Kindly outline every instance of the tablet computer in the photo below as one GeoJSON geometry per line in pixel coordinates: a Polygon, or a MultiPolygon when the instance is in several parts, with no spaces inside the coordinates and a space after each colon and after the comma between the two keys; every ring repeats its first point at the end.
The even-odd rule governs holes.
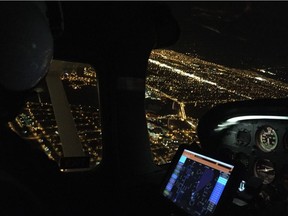
{"type": "Polygon", "coordinates": [[[234,168],[233,165],[190,150],[189,146],[181,145],[177,151],[171,164],[170,170],[168,171],[161,187],[161,196],[162,196],[171,203],[185,215],[198,216],[208,216],[215,215],[220,202],[224,197],[226,188],[226,193],[230,193],[227,190],[227,186],[234,168]]]}

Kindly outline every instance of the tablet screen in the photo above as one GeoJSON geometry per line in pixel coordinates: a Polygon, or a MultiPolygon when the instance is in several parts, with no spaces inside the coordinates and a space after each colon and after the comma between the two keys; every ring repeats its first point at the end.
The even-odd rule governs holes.
{"type": "Polygon", "coordinates": [[[174,167],[163,188],[162,194],[180,208],[192,216],[204,216],[213,215],[213,214],[226,186],[234,166],[189,150],[184,149],[174,167]]]}

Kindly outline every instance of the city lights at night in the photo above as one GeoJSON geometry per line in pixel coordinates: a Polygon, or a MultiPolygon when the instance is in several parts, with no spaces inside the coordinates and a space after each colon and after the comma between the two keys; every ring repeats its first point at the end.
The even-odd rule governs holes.
{"type": "MultiPolygon", "coordinates": [[[[260,98],[284,98],[288,92],[288,84],[275,79],[265,77],[264,69],[246,70],[228,67],[199,59],[193,56],[169,50],[155,50],[151,53],[147,70],[148,74],[146,81],[146,115],[152,153],[156,164],[162,164],[170,162],[180,144],[185,144],[199,143],[196,130],[199,118],[212,107],[222,103],[260,98]]],[[[100,162],[102,157],[102,146],[101,129],[97,82],[97,73],[91,66],[83,64],[63,62],[59,61],[63,74],[61,78],[67,96],[83,150],[86,156],[90,157],[91,166],[94,166],[100,162]],[[88,101],[84,101],[80,94],[87,94],[89,91],[89,97],[83,97],[88,101]]],[[[23,111],[10,126],[22,136],[38,142],[42,149],[51,158],[57,161],[64,155],[51,103],[47,89],[41,89],[31,101],[27,102],[23,111]]]]}

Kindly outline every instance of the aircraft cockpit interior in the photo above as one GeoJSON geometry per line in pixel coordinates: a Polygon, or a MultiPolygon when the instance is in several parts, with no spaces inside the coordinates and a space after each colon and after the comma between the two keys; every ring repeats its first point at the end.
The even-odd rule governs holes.
{"type": "Polygon", "coordinates": [[[120,215],[197,216],[288,216],[288,2],[227,1],[221,2],[201,1],[127,1],[35,1],[11,2],[0,2],[0,97],[0,216],[32,215],[66,215],[120,215]]]}

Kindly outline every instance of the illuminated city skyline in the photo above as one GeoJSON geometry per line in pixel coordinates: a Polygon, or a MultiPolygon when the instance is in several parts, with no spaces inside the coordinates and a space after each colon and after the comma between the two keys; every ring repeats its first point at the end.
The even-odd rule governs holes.
{"type": "MultiPolygon", "coordinates": [[[[205,61],[195,57],[169,50],[154,50],[151,54],[148,67],[148,74],[146,82],[146,113],[152,153],[156,164],[161,164],[169,162],[180,144],[186,143],[190,144],[194,142],[199,143],[196,132],[199,117],[213,106],[230,101],[247,100],[259,98],[281,98],[286,96],[288,92],[288,84],[267,77],[265,73],[271,76],[271,72],[265,69],[243,70],[231,68],[205,61]]],[[[90,157],[91,166],[98,164],[102,157],[102,143],[97,81],[96,71],[90,66],[85,64],[53,61],[60,65],[58,69],[63,72],[61,77],[78,133],[85,155],[90,157]]],[[[47,87],[43,84],[41,91],[36,91],[37,95],[28,102],[22,112],[10,126],[22,136],[37,141],[48,156],[57,161],[64,155],[53,111],[53,107],[49,98],[47,87]]]]}
{"type": "Polygon", "coordinates": [[[239,101],[263,98],[286,98],[288,91],[288,84],[278,80],[267,77],[277,76],[268,70],[264,69],[246,70],[232,68],[201,60],[201,59],[170,50],[154,50],[151,54],[149,61],[146,94],[149,99],[153,98],[153,106],[151,110],[147,112],[148,128],[150,135],[152,151],[157,164],[161,164],[165,161],[170,161],[174,154],[180,144],[190,144],[199,142],[196,131],[199,118],[207,111],[214,106],[218,104],[234,101],[239,101]],[[170,106],[174,103],[178,103],[178,109],[176,112],[170,107],[170,113],[161,114],[155,115],[155,110],[161,109],[156,105],[163,106],[163,102],[170,106]],[[165,158],[157,156],[157,151],[165,153],[165,158]],[[174,120],[175,128],[168,124],[169,120],[174,120]]]}

